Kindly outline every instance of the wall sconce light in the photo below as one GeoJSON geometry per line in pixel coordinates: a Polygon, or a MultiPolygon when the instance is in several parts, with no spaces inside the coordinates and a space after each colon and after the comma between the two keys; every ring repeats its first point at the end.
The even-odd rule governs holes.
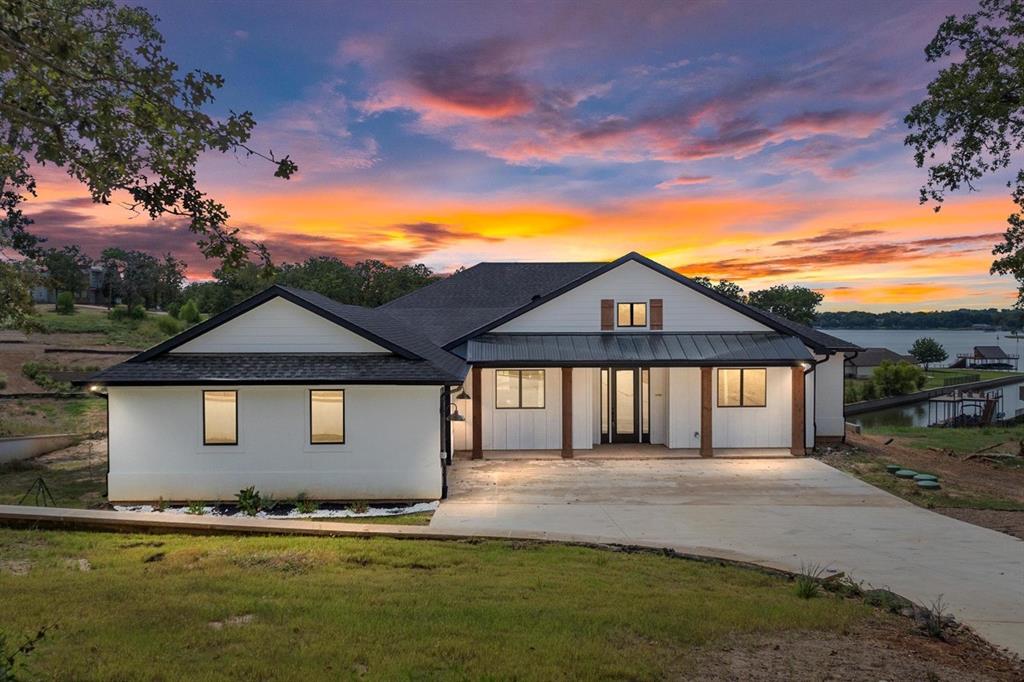
{"type": "Polygon", "coordinates": [[[452,403],[450,407],[455,409],[448,416],[448,420],[454,422],[465,422],[465,417],[459,413],[457,404],[452,403]]]}
{"type": "Polygon", "coordinates": [[[464,387],[460,390],[459,394],[454,397],[455,400],[468,400],[472,397],[466,392],[464,387]]]}

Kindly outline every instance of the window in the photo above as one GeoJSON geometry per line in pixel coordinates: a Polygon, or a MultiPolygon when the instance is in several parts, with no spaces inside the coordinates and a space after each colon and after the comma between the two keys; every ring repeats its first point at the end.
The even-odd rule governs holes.
{"type": "Polygon", "coordinates": [[[310,444],[341,444],[345,443],[344,422],[344,390],[310,390],[310,444]]]}
{"type": "Polygon", "coordinates": [[[237,445],[237,391],[231,390],[211,390],[203,392],[203,415],[204,445],[237,445]]]}
{"type": "Polygon", "coordinates": [[[545,370],[496,370],[495,389],[495,404],[498,409],[544,408],[545,382],[545,370]]]}
{"type": "Polygon", "coordinates": [[[618,303],[617,310],[617,319],[619,327],[645,327],[647,324],[647,303],[618,303]]]}
{"type": "Polygon", "coordinates": [[[718,369],[718,399],[717,403],[719,407],[764,407],[766,403],[766,369],[718,369]]]}

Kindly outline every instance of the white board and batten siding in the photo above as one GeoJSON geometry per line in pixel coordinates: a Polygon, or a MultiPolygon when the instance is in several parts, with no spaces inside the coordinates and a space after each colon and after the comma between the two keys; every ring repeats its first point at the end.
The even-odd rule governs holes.
{"type": "Polygon", "coordinates": [[[817,365],[814,371],[815,392],[813,405],[815,406],[813,417],[817,427],[818,437],[839,438],[844,436],[844,354],[837,353],[824,362],[817,365]]]}
{"type": "Polygon", "coordinates": [[[292,500],[301,492],[314,499],[361,500],[394,500],[437,499],[441,494],[440,423],[437,410],[439,390],[437,386],[335,386],[345,390],[345,444],[310,445],[308,386],[209,386],[214,390],[237,389],[237,445],[203,445],[203,387],[109,387],[110,441],[109,500],[114,501],[190,500],[231,501],[239,490],[254,485],[262,494],[292,500]]]}
{"type": "MultiPolygon", "coordinates": [[[[771,331],[768,327],[639,263],[629,261],[497,327],[495,333],[516,332],[556,333],[561,332],[595,332],[601,330],[600,306],[603,299],[609,299],[619,302],[647,302],[652,299],[663,299],[663,330],[681,332],[728,332],[771,331]]],[[[643,331],[642,327],[619,331],[643,331]]]]}
{"type": "Polygon", "coordinates": [[[171,350],[170,353],[387,353],[391,351],[284,298],[276,297],[230,320],[171,350]]]}

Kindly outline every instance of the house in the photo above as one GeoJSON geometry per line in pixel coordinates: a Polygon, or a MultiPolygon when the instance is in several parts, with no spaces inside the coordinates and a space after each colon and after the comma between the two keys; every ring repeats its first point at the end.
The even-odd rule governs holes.
{"type": "Polygon", "coordinates": [[[999,346],[974,346],[972,354],[958,354],[955,362],[950,367],[957,368],[1004,370],[1016,370],[1019,356],[1008,354],[999,346]]]}
{"type": "Polygon", "coordinates": [[[445,467],[458,449],[475,458],[523,449],[563,457],[598,448],[629,447],[630,451],[705,456],[746,448],[752,452],[801,455],[816,443],[843,438],[843,354],[861,350],[853,344],[731,300],[637,253],[604,263],[482,263],[375,309],[344,305],[310,292],[277,285],[91,379],[94,390],[105,391],[109,401],[109,499],[115,501],[228,499],[249,484],[277,498],[396,500],[435,499],[444,494],[445,467]]]}
{"type": "MultiPolygon", "coordinates": [[[[99,265],[92,265],[81,269],[87,280],[86,289],[75,294],[75,304],[108,305],[109,301],[104,291],[104,268],[99,265]]],[[[33,303],[56,303],[58,292],[49,286],[43,285],[32,286],[31,292],[33,303]]]]}
{"type": "Polygon", "coordinates": [[[873,374],[875,369],[885,360],[893,363],[906,362],[916,365],[916,361],[912,356],[899,354],[889,349],[880,347],[868,347],[847,359],[845,374],[847,378],[870,378],[873,374]]]}

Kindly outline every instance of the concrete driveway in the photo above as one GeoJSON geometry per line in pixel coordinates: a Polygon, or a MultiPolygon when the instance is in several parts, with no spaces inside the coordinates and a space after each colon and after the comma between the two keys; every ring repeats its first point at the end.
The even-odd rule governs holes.
{"type": "Polygon", "coordinates": [[[827,564],[875,587],[885,587],[927,606],[941,594],[950,611],[992,642],[1024,655],[1024,541],[921,509],[864,483],[812,458],[762,460],[592,460],[458,461],[449,471],[450,500],[443,502],[430,524],[432,530],[662,546],[688,552],[738,559],[796,571],[805,563],[827,564]]]}

